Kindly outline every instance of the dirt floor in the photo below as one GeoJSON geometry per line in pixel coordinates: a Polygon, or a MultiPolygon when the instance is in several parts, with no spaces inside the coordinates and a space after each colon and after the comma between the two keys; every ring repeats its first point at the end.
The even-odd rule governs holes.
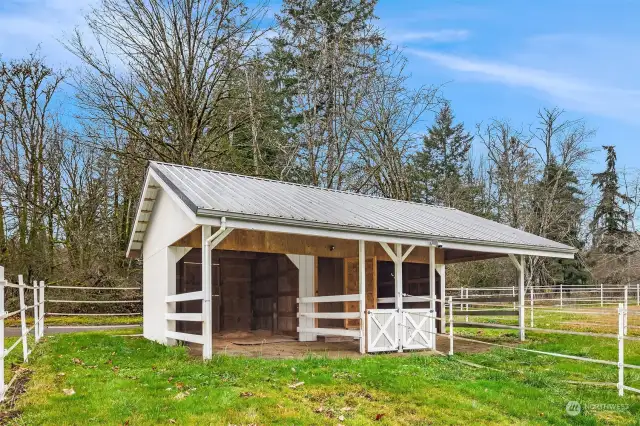
{"type": "MultiPolygon", "coordinates": [[[[311,354],[333,358],[347,357],[356,358],[363,356],[359,352],[359,344],[358,340],[300,342],[290,336],[272,335],[256,332],[243,332],[239,333],[216,334],[213,338],[213,348],[214,354],[221,354],[270,358],[302,358],[311,354]]],[[[485,352],[491,348],[487,345],[457,340],[455,346],[455,352],[474,353],[485,352]]],[[[448,352],[449,344],[449,336],[437,336],[436,345],[436,350],[444,353],[448,352]]],[[[401,353],[396,352],[390,353],[395,356],[410,356],[415,353],[428,354],[437,353],[430,350],[423,351],[408,351],[401,353]]],[[[190,345],[190,351],[195,356],[201,356],[201,345],[190,345]]]]}

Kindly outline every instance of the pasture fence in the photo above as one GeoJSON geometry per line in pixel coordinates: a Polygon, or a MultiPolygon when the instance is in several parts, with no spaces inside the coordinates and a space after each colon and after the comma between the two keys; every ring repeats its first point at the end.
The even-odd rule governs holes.
{"type": "MultiPolygon", "coordinates": [[[[624,391],[640,393],[640,390],[625,383],[625,369],[640,369],[640,365],[625,363],[625,341],[640,341],[640,337],[629,335],[630,326],[628,322],[629,315],[640,315],[640,312],[629,312],[629,286],[619,287],[600,285],[595,287],[581,286],[566,288],[550,288],[530,286],[526,290],[529,299],[530,319],[530,327],[525,327],[525,331],[543,333],[585,336],[607,339],[617,339],[617,361],[606,360],[527,348],[475,339],[455,334],[455,330],[461,328],[482,328],[512,330],[520,330],[519,326],[495,322],[496,318],[518,315],[512,304],[514,287],[471,288],[447,289],[450,294],[457,296],[447,296],[448,317],[449,355],[454,355],[454,340],[458,340],[521,351],[542,355],[617,367],[618,371],[618,380],[614,383],[589,383],[594,385],[615,386],[620,396],[624,396],[624,391]],[[605,333],[535,327],[534,312],[543,313],[557,313],[586,316],[590,315],[603,316],[616,315],[616,333],[605,333]],[[469,316],[489,320],[469,322],[469,316]],[[465,316],[464,322],[455,319],[465,316]]],[[[640,294],[638,286],[633,287],[636,304],[640,304],[640,294]]],[[[591,324],[601,326],[602,322],[591,324]]]]}

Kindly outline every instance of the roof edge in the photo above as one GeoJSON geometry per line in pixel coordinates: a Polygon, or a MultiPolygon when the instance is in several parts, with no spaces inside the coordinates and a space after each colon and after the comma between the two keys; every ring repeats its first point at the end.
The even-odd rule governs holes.
{"type": "Polygon", "coordinates": [[[484,251],[480,248],[502,248],[506,251],[492,251],[505,253],[522,254],[526,252],[540,252],[542,256],[572,258],[579,250],[573,247],[559,248],[531,245],[513,244],[490,241],[452,238],[415,233],[399,232],[389,230],[385,231],[377,228],[366,228],[344,225],[335,225],[318,222],[309,222],[301,220],[284,218],[276,218],[269,216],[262,216],[199,208],[196,213],[196,217],[211,218],[219,218],[223,217],[249,223],[257,223],[317,231],[309,233],[309,235],[317,235],[319,231],[327,231],[335,234],[329,236],[338,238],[335,233],[354,233],[359,234],[364,238],[374,236],[391,239],[398,238],[409,239],[423,242],[423,245],[437,245],[446,248],[459,248],[464,249],[463,245],[467,245],[477,247],[477,251],[484,251]]]}

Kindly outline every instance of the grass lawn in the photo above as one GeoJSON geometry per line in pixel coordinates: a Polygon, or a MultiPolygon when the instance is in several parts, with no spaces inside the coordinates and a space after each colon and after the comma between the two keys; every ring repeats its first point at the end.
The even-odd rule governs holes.
{"type": "MultiPolygon", "coordinates": [[[[72,316],[46,316],[45,321],[45,326],[68,326],[77,325],[81,326],[100,325],[125,325],[142,324],[142,316],[131,316],[127,315],[119,316],[90,316],[74,315],[72,316]]],[[[5,327],[20,327],[20,316],[15,316],[5,320],[5,327]]],[[[33,325],[33,317],[27,317],[26,319],[29,326],[33,325]]]]}
{"type": "MultiPolygon", "coordinates": [[[[564,380],[615,382],[618,375],[615,367],[582,363],[499,348],[483,353],[445,357],[415,354],[410,356],[374,355],[358,359],[330,359],[317,356],[294,360],[282,360],[219,356],[206,363],[189,356],[185,348],[167,347],[134,337],[114,337],[112,332],[49,336],[34,350],[30,367],[34,371],[25,394],[19,398],[15,409],[20,415],[11,421],[15,424],[127,424],[131,425],[152,424],[454,424],[640,424],[640,397],[632,394],[619,399],[615,389],[568,384],[564,380]],[[579,401],[585,409],[578,416],[570,417],[564,410],[568,401],[579,401]],[[591,404],[623,404],[606,409],[591,404]],[[489,366],[493,369],[471,367],[468,362],[489,366]]],[[[616,356],[616,341],[575,336],[529,334],[528,347],[613,360],[616,356]]],[[[466,335],[506,342],[516,341],[514,333],[491,330],[468,330],[466,335]]],[[[640,344],[627,344],[627,362],[640,364],[640,344]]],[[[636,370],[627,372],[626,379],[630,385],[640,387],[640,374],[636,370]]]]}

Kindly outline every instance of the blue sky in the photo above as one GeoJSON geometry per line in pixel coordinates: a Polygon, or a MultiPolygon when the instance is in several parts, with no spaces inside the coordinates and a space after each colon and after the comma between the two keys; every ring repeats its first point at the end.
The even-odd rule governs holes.
{"type": "MultiPolygon", "coordinates": [[[[493,118],[508,118],[515,125],[532,123],[539,108],[557,106],[566,110],[568,118],[584,118],[598,132],[591,145],[613,144],[617,146],[620,167],[640,168],[640,34],[640,2],[629,0],[524,1],[380,0],[377,10],[381,25],[390,39],[405,48],[412,85],[445,84],[444,95],[451,100],[458,119],[464,122],[471,131],[477,123],[493,118]]],[[[72,66],[77,64],[58,42],[77,26],[82,26],[82,13],[93,0],[1,0],[0,5],[0,52],[5,60],[30,53],[37,45],[52,65],[72,66]]],[[[602,154],[597,154],[590,168],[601,170],[602,154]]],[[[271,3],[272,8],[277,9],[279,3],[271,3]]]]}

